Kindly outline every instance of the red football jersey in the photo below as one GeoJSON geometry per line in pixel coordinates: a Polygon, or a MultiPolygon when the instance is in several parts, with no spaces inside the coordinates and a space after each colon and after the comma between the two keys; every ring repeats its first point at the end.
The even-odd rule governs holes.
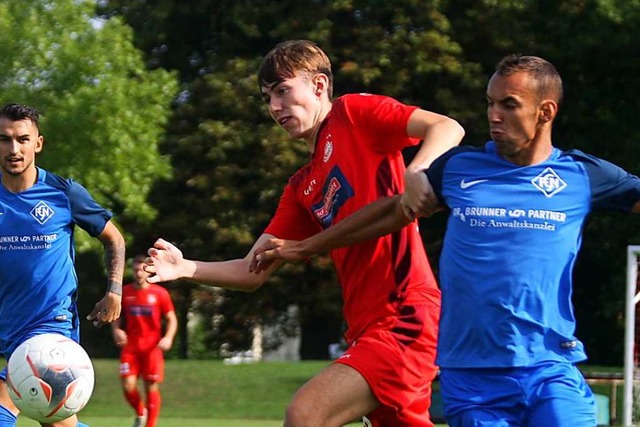
{"type": "Polygon", "coordinates": [[[164,288],[154,283],[143,289],[136,289],[133,284],[127,284],[123,289],[121,319],[123,328],[127,334],[127,348],[137,351],[147,351],[156,346],[162,336],[162,320],[167,313],[175,310],[169,292],[164,288]]]}
{"type": "MultiPolygon", "coordinates": [[[[309,163],[292,176],[284,190],[275,215],[264,232],[284,239],[301,240],[317,233],[379,198],[404,192],[404,166],[401,150],[420,141],[407,135],[408,118],[417,107],[405,105],[389,97],[365,94],[344,95],[335,100],[331,111],[322,125],[318,135],[315,150],[309,163]]],[[[345,337],[351,342],[372,324],[399,315],[405,303],[419,301],[425,298],[439,298],[439,292],[415,222],[398,232],[370,241],[349,247],[333,250],[330,255],[336,267],[343,294],[343,314],[349,328],[345,337]]]]}

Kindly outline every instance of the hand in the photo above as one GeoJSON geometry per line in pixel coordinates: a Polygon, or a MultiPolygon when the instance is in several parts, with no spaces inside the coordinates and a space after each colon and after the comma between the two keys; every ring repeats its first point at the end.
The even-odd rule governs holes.
{"type": "Polygon", "coordinates": [[[426,175],[423,170],[408,170],[404,173],[405,185],[405,191],[401,198],[400,202],[404,213],[408,218],[414,218],[417,216],[427,216],[441,209],[438,199],[426,175]]]}
{"type": "Polygon", "coordinates": [[[307,258],[302,249],[301,242],[297,241],[271,238],[254,251],[250,265],[249,271],[258,274],[268,269],[272,264],[278,260],[294,261],[303,260],[307,258]]]}
{"type": "Polygon", "coordinates": [[[118,347],[123,347],[127,344],[128,338],[128,337],[125,331],[121,329],[114,329],[113,333],[113,337],[115,345],[118,347]]]}
{"type": "Polygon", "coordinates": [[[156,283],[179,279],[184,276],[181,272],[181,264],[185,261],[182,252],[174,245],[161,238],[155,242],[153,247],[148,250],[148,256],[144,270],[151,275],[146,279],[150,283],[156,283]]]}
{"type": "Polygon", "coordinates": [[[121,295],[118,295],[112,292],[109,292],[99,301],[95,305],[91,313],[87,316],[87,320],[93,321],[93,325],[97,327],[101,327],[118,319],[120,315],[121,307],[121,295]]]}
{"type": "Polygon", "coordinates": [[[167,351],[171,349],[172,345],[172,339],[166,337],[162,337],[158,343],[157,345],[161,350],[166,352],[167,351]]]}

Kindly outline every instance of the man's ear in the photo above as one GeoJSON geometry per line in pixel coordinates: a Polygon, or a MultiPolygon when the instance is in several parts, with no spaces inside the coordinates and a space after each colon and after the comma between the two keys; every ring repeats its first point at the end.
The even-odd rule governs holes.
{"type": "Polygon", "coordinates": [[[542,101],[539,108],[540,110],[540,120],[543,122],[550,122],[554,120],[556,115],[558,111],[558,105],[556,101],[551,100],[547,99],[542,101]]]}
{"type": "Polygon", "coordinates": [[[44,137],[43,135],[39,135],[37,138],[35,145],[35,151],[36,153],[40,153],[42,151],[44,143],[44,137]]]}
{"type": "Polygon", "coordinates": [[[325,73],[318,73],[314,76],[313,81],[315,88],[315,92],[316,96],[320,96],[322,93],[327,91],[328,89],[329,80],[325,73]]]}

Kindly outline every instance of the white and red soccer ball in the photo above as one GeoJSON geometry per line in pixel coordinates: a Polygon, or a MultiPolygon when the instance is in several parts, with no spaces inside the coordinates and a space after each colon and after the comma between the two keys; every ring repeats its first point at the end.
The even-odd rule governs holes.
{"type": "Polygon", "coordinates": [[[95,379],[93,365],[87,353],[77,342],[58,334],[41,334],[28,339],[16,348],[8,362],[7,384],[10,396],[23,415],[43,423],[51,423],[65,419],[75,414],[85,406],[92,395],[95,379]]]}

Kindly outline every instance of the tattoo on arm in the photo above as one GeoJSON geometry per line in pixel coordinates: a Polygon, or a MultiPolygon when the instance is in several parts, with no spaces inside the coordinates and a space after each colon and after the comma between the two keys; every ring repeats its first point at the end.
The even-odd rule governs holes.
{"type": "Polygon", "coordinates": [[[122,295],[122,285],[124,272],[125,258],[125,248],[124,241],[120,242],[112,241],[105,245],[105,262],[108,276],[107,285],[107,291],[118,295],[122,295]]]}
{"type": "Polygon", "coordinates": [[[107,290],[109,292],[111,292],[117,295],[122,295],[122,283],[121,283],[114,281],[110,280],[108,281],[107,290]]]}

